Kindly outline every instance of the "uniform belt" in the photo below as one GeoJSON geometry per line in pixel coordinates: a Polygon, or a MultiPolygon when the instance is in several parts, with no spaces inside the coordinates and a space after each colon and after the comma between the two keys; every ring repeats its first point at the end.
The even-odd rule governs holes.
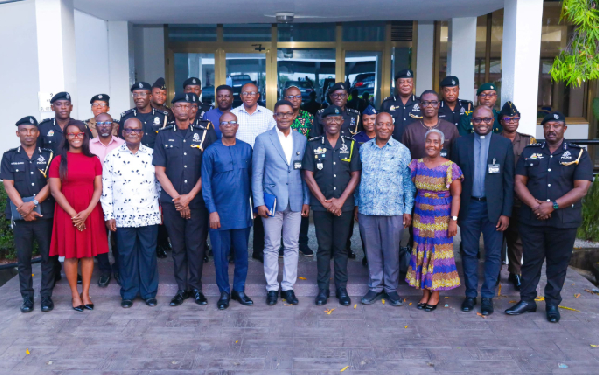
{"type": "Polygon", "coordinates": [[[483,201],[487,201],[487,198],[485,197],[477,197],[471,196],[471,197],[472,200],[481,201],[479,202],[483,201]]]}

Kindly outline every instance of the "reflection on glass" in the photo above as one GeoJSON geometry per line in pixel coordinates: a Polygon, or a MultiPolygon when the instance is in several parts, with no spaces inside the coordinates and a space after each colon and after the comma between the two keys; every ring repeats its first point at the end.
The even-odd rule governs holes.
{"type": "Polygon", "coordinates": [[[396,95],[396,83],[394,79],[395,75],[399,72],[404,69],[411,69],[411,48],[391,48],[391,73],[390,78],[391,82],[389,95],[392,96],[396,95]]]}
{"type": "Polygon", "coordinates": [[[346,81],[350,87],[349,94],[349,107],[362,111],[369,103],[379,108],[380,100],[379,91],[381,84],[381,52],[367,51],[346,51],[345,67],[346,81]]]}
{"type": "Polygon", "coordinates": [[[342,41],[383,41],[385,38],[385,22],[379,21],[370,21],[368,22],[361,21],[357,22],[348,22],[343,24],[342,29],[342,41]]]}
{"type": "Polygon", "coordinates": [[[327,88],[335,81],[335,49],[297,49],[287,48],[285,49],[278,49],[277,55],[278,67],[278,78],[279,98],[283,98],[285,94],[285,89],[293,85],[299,88],[301,92],[303,105],[311,112],[325,101],[327,88]],[[311,93],[314,92],[314,101],[318,104],[311,104],[307,106],[307,103],[312,102],[311,93]]]}
{"type": "Polygon", "coordinates": [[[185,25],[169,24],[168,27],[168,35],[169,41],[177,42],[186,41],[216,41],[216,24],[210,25],[185,25]]]}
{"type": "Polygon", "coordinates": [[[264,106],[266,101],[265,92],[265,88],[266,66],[265,68],[266,59],[264,54],[260,54],[226,53],[226,84],[232,87],[234,96],[233,106],[236,107],[242,104],[241,93],[242,87],[247,83],[253,83],[257,85],[260,96],[258,101],[260,105],[264,106]]]}
{"type": "Polygon", "coordinates": [[[188,78],[193,76],[199,78],[202,84],[202,91],[201,98],[204,103],[214,104],[215,98],[214,86],[215,78],[215,70],[214,65],[215,63],[214,54],[180,53],[174,53],[174,89],[176,93],[183,92],[183,82],[188,78]]]}
{"type": "Polygon", "coordinates": [[[278,41],[296,41],[309,42],[314,41],[318,42],[331,41],[335,41],[335,23],[311,23],[309,24],[282,24],[278,25],[278,41]]]}
{"type": "Polygon", "coordinates": [[[223,27],[223,41],[271,41],[271,24],[225,24],[223,27]]]}

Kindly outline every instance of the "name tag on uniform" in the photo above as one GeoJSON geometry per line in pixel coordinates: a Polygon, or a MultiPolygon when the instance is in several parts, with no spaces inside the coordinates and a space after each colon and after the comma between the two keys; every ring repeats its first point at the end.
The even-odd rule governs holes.
{"type": "Polygon", "coordinates": [[[294,170],[298,170],[301,169],[302,163],[301,161],[297,160],[293,162],[293,168],[294,170]]]}
{"type": "Polygon", "coordinates": [[[500,173],[500,165],[495,163],[495,159],[493,159],[493,163],[492,164],[488,164],[488,173],[492,174],[496,174],[500,173]]]}

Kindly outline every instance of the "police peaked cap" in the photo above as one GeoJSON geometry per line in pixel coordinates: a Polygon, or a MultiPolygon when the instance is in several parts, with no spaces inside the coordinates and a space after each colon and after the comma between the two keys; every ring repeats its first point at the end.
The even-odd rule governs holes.
{"type": "Polygon", "coordinates": [[[186,94],[182,93],[178,94],[176,94],[174,98],[171,100],[171,104],[174,104],[178,102],[190,102],[188,101],[188,97],[186,94]]]}
{"type": "Polygon", "coordinates": [[[440,87],[452,87],[459,86],[459,79],[455,76],[446,76],[440,83],[440,87]]]}
{"type": "Polygon", "coordinates": [[[321,118],[325,118],[329,116],[342,116],[342,108],[336,105],[331,105],[326,108],[326,109],[325,108],[321,114],[321,118]]]}
{"type": "Polygon", "coordinates": [[[93,96],[90,101],[90,104],[92,104],[96,101],[104,101],[108,106],[109,104],[110,97],[108,95],[104,94],[99,94],[94,96],[93,96]]]}
{"type": "Polygon", "coordinates": [[[138,90],[144,90],[151,91],[152,89],[151,85],[149,83],[145,82],[135,82],[131,87],[131,91],[138,90]]]}
{"type": "Polygon", "coordinates": [[[201,81],[199,78],[195,77],[190,77],[183,82],[183,86],[184,90],[188,85],[196,85],[201,86],[201,81]]]}
{"type": "Polygon", "coordinates": [[[64,91],[56,94],[50,99],[50,103],[52,104],[58,100],[69,100],[67,101],[71,102],[71,97],[69,93],[64,91]]]}
{"type": "Polygon", "coordinates": [[[35,125],[37,128],[38,124],[38,123],[36,119],[32,116],[27,116],[22,118],[16,122],[16,126],[23,125],[35,125]]]}
{"type": "Polygon", "coordinates": [[[362,113],[364,115],[372,115],[377,114],[377,112],[375,108],[371,105],[368,105],[362,113]]]}
{"type": "Polygon", "coordinates": [[[185,95],[187,103],[195,104],[199,103],[199,97],[194,93],[186,93],[185,95]]]}
{"type": "Polygon", "coordinates": [[[414,76],[414,74],[412,70],[410,69],[404,69],[400,71],[395,75],[395,80],[397,80],[400,78],[413,78],[414,76]]]}
{"type": "Polygon", "coordinates": [[[564,114],[559,111],[555,111],[548,113],[543,119],[540,125],[543,125],[547,122],[552,121],[559,121],[565,123],[566,119],[564,115],[564,114]]]}
{"type": "Polygon", "coordinates": [[[165,79],[163,77],[159,77],[154,83],[152,86],[152,88],[158,88],[161,90],[167,90],[165,79]]]}
{"type": "Polygon", "coordinates": [[[332,85],[329,90],[329,94],[333,93],[334,91],[341,90],[348,91],[348,86],[346,83],[340,82],[338,82],[333,85],[332,85]]]}

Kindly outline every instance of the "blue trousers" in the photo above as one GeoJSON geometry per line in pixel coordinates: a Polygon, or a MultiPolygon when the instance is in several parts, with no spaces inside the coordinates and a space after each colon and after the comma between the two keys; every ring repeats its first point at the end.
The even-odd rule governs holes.
{"type": "Polygon", "coordinates": [[[155,298],[157,293],[159,277],[157,265],[156,250],[158,231],[158,225],[151,225],[137,228],[118,228],[119,235],[117,236],[119,253],[119,280],[121,284],[121,289],[120,294],[123,299],[133,299],[138,296],[144,299],[155,298]]]}
{"type": "Polygon", "coordinates": [[[228,266],[229,264],[228,259],[232,245],[234,247],[235,265],[233,288],[234,291],[244,291],[248,268],[248,243],[250,228],[240,229],[218,230],[210,229],[209,232],[211,243],[213,247],[216,275],[216,282],[220,292],[231,292],[229,281],[228,266]]]}
{"type": "Polygon", "coordinates": [[[466,219],[460,222],[460,231],[462,247],[461,252],[461,257],[464,275],[466,290],[466,297],[477,298],[479,262],[477,256],[481,234],[483,234],[485,251],[484,274],[484,281],[481,288],[481,297],[486,298],[494,298],[496,283],[501,267],[501,252],[503,232],[496,230],[496,222],[489,222],[488,217],[487,201],[478,201],[471,199],[469,203],[467,215],[466,219]]]}

